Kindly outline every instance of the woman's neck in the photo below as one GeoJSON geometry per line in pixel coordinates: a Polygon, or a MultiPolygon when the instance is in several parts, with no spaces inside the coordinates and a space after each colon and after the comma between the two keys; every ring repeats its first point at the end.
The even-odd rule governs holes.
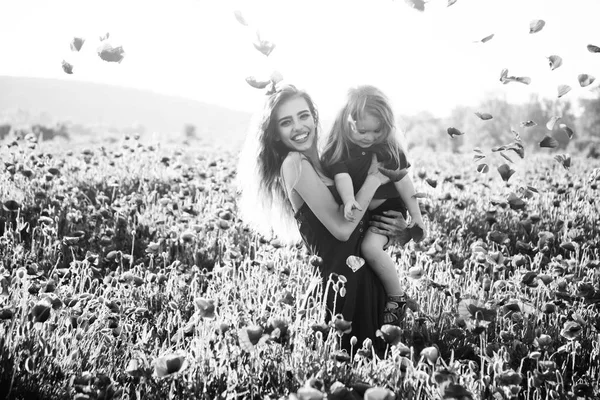
{"type": "Polygon", "coordinates": [[[308,150],[302,153],[314,164],[312,165],[316,165],[320,166],[320,161],[318,153],[316,146],[313,146],[308,150]]]}

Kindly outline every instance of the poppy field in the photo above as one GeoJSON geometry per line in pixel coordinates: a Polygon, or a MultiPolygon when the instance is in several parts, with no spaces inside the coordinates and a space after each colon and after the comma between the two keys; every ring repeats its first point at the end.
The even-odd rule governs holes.
{"type": "MultiPolygon", "coordinates": [[[[352,354],[339,348],[341,335],[352,335],[352,323],[335,316],[326,324],[324,305],[310,294],[320,283],[317,258],[309,255],[303,246],[283,246],[275,239],[254,234],[237,216],[235,184],[237,153],[182,146],[166,147],[127,137],[115,145],[69,151],[29,137],[2,147],[2,171],[0,175],[0,385],[2,398],[113,399],[197,398],[208,399],[511,399],[593,399],[599,395],[600,340],[599,229],[597,194],[600,174],[599,161],[574,157],[567,169],[561,161],[546,155],[532,155],[518,165],[516,175],[503,179],[501,170],[478,170],[472,156],[456,154],[434,158],[414,155],[414,180],[430,233],[424,241],[388,250],[396,257],[401,280],[416,303],[399,327],[384,325],[371,342],[355,343],[352,354]],[[385,352],[375,352],[374,341],[384,344],[385,352]]],[[[325,289],[344,296],[344,278],[331,276],[325,289]]]]}

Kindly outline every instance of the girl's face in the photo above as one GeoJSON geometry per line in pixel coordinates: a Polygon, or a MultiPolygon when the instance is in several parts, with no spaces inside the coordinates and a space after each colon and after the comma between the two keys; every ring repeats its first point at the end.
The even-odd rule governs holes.
{"type": "Polygon", "coordinates": [[[349,138],[351,142],[363,148],[368,148],[374,144],[381,142],[384,137],[383,127],[379,118],[369,113],[365,113],[362,117],[357,119],[355,126],[351,126],[349,138]]]}
{"type": "Polygon", "coordinates": [[[287,100],[278,106],[274,115],[277,131],[277,135],[276,140],[281,141],[290,151],[306,152],[316,143],[315,132],[315,121],[306,100],[302,97],[294,97],[287,100]]]}

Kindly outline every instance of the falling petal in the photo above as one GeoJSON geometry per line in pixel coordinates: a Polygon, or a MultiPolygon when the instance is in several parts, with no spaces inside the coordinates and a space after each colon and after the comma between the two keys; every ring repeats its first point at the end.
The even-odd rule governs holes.
{"type": "Polygon", "coordinates": [[[120,63],[123,59],[125,54],[122,46],[114,47],[108,43],[105,42],[97,49],[98,55],[102,60],[109,62],[116,62],[120,63]]]}
{"type": "Polygon", "coordinates": [[[507,76],[508,70],[504,69],[501,76],[500,81],[504,84],[506,84],[512,82],[517,82],[522,83],[528,85],[532,82],[530,77],[523,77],[507,76]]]}
{"type": "Polygon", "coordinates": [[[275,47],[275,44],[269,41],[261,39],[260,34],[257,30],[256,35],[257,35],[257,39],[253,44],[256,49],[266,56],[269,56],[275,47]]]}
{"type": "Polygon", "coordinates": [[[568,126],[565,124],[559,124],[559,127],[568,135],[569,139],[572,139],[574,135],[574,131],[568,126]]]}
{"type": "Polygon", "coordinates": [[[476,162],[477,162],[485,158],[485,155],[479,154],[475,154],[473,157],[473,161],[476,162]]]}
{"type": "Polygon", "coordinates": [[[588,51],[594,53],[600,53],[600,47],[599,47],[595,45],[589,44],[587,47],[588,51]]]}
{"type": "Polygon", "coordinates": [[[234,14],[236,19],[240,24],[244,26],[248,26],[248,24],[241,12],[242,11],[236,10],[235,9],[234,14]]]}
{"type": "Polygon", "coordinates": [[[481,40],[482,43],[485,43],[490,40],[494,37],[494,34],[491,34],[487,36],[482,39],[481,40]]]}
{"type": "Polygon", "coordinates": [[[521,138],[519,133],[515,130],[511,128],[511,134],[512,132],[515,138],[515,140],[520,141],[521,141],[521,138]]]}
{"type": "Polygon", "coordinates": [[[511,209],[516,210],[524,209],[525,208],[527,203],[522,199],[515,194],[515,193],[511,192],[508,197],[507,201],[511,209]]]}
{"type": "Polygon", "coordinates": [[[269,80],[257,80],[254,76],[250,76],[245,79],[248,84],[254,88],[261,89],[265,88],[271,81],[269,80]]]}
{"type": "Polygon", "coordinates": [[[85,39],[77,37],[74,37],[70,44],[70,49],[73,51],[80,51],[85,41],[85,39]]]}
{"type": "Polygon", "coordinates": [[[539,147],[551,148],[555,148],[558,147],[559,144],[557,140],[547,135],[546,135],[543,140],[539,143],[539,147]]]}
{"type": "Polygon", "coordinates": [[[426,178],[425,180],[427,184],[431,186],[432,188],[436,188],[437,186],[437,180],[429,178],[426,178]]]}
{"type": "Polygon", "coordinates": [[[521,143],[517,141],[512,143],[507,146],[506,145],[506,150],[511,150],[518,154],[520,158],[524,159],[524,147],[521,143]]]}
{"type": "Polygon", "coordinates": [[[504,181],[507,182],[510,178],[516,171],[510,168],[511,167],[507,164],[501,164],[503,165],[499,166],[497,170],[504,181]]]}
{"type": "Polygon", "coordinates": [[[449,7],[456,3],[458,1],[456,0],[448,0],[447,8],[448,7],[449,7]]]}
{"type": "Polygon", "coordinates": [[[464,135],[464,132],[462,132],[459,130],[453,127],[451,127],[447,129],[447,133],[452,137],[450,138],[454,138],[455,136],[459,136],[464,135]]]}
{"type": "Polygon", "coordinates": [[[570,168],[571,164],[571,158],[569,154],[559,154],[555,156],[554,155],[554,159],[561,164],[564,168],[568,170],[570,168]]]}
{"type": "Polygon", "coordinates": [[[504,145],[500,146],[497,146],[492,148],[491,151],[494,152],[502,151],[507,149],[508,148],[504,145]]]}
{"type": "Polygon", "coordinates": [[[500,151],[500,155],[505,159],[511,163],[514,163],[512,159],[511,159],[505,154],[501,152],[500,151]]]}
{"type": "Polygon", "coordinates": [[[582,74],[578,75],[578,80],[581,87],[585,87],[590,85],[595,81],[595,77],[591,75],[585,74],[582,74]]]}
{"type": "Polygon", "coordinates": [[[486,113],[475,112],[475,116],[476,115],[482,120],[489,120],[493,118],[492,114],[486,113]]]}
{"type": "Polygon", "coordinates": [[[416,192],[418,193],[415,193],[412,197],[417,199],[422,198],[426,198],[430,197],[425,193],[421,192],[416,192]]]}
{"type": "Polygon", "coordinates": [[[414,8],[420,11],[424,11],[425,9],[425,2],[422,0],[405,0],[406,3],[413,8],[414,8]]]}
{"type": "Polygon", "coordinates": [[[560,56],[556,55],[552,55],[548,57],[549,63],[551,70],[554,70],[562,65],[562,59],[560,56]]]}
{"type": "Polygon", "coordinates": [[[380,172],[387,177],[393,182],[397,182],[401,180],[408,174],[408,170],[406,168],[397,170],[386,169],[381,167],[379,167],[380,172]]]}
{"type": "Polygon", "coordinates": [[[562,116],[554,116],[547,122],[546,126],[548,130],[553,130],[556,123],[556,122],[562,118],[562,116]]]}
{"type": "Polygon", "coordinates": [[[63,60],[62,63],[62,67],[65,73],[69,74],[73,74],[73,65],[63,60]]]}
{"type": "Polygon", "coordinates": [[[472,150],[477,153],[483,154],[482,150],[478,147],[477,147],[472,150]]]}
{"type": "Polygon", "coordinates": [[[477,172],[484,174],[486,174],[489,170],[489,166],[487,164],[483,163],[477,166],[477,172]]]}
{"type": "Polygon", "coordinates": [[[562,84],[564,85],[559,85],[557,89],[558,95],[559,98],[568,93],[571,89],[572,88],[568,85],[566,85],[562,84]]]}
{"type": "Polygon", "coordinates": [[[109,38],[110,34],[107,32],[104,36],[100,36],[99,39],[101,41],[107,40],[109,38]]]}
{"type": "Polygon", "coordinates": [[[530,23],[530,29],[529,33],[531,34],[539,32],[545,25],[545,21],[543,20],[532,20],[530,23]]]}
{"type": "Polygon", "coordinates": [[[270,80],[276,84],[282,81],[283,79],[283,78],[282,74],[278,71],[273,71],[270,76],[270,80]]]}
{"type": "Polygon", "coordinates": [[[346,263],[349,268],[354,272],[358,271],[365,263],[364,259],[360,257],[351,255],[347,258],[346,263]]]}
{"type": "Polygon", "coordinates": [[[529,121],[524,121],[520,123],[520,126],[523,127],[532,127],[537,125],[537,123],[531,120],[527,120],[529,121]]]}

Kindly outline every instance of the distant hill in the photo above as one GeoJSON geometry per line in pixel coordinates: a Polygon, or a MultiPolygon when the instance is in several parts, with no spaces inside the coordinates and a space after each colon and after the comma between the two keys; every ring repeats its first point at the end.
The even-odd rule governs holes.
{"type": "Polygon", "coordinates": [[[32,115],[46,114],[56,121],[70,121],[75,124],[101,126],[111,126],[117,128],[130,127],[135,124],[142,125],[147,133],[157,132],[167,137],[174,133],[181,134],[186,123],[196,125],[197,136],[209,140],[235,142],[241,141],[247,129],[251,114],[180,97],[170,96],[142,90],[92,83],[51,79],[0,76],[0,116],[7,110],[20,110],[32,115]]]}

